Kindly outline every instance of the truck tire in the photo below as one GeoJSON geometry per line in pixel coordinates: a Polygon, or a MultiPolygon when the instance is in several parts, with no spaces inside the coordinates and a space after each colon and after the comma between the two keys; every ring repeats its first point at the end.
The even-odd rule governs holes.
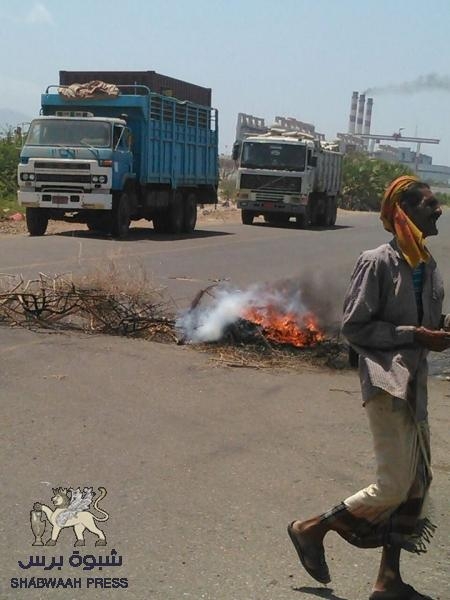
{"type": "Polygon", "coordinates": [[[325,200],[321,202],[320,207],[320,212],[318,212],[316,219],[316,225],[326,227],[329,225],[330,211],[330,199],[326,198],[325,200]]]}
{"type": "Polygon", "coordinates": [[[26,218],[27,228],[30,236],[41,236],[45,234],[48,224],[49,219],[47,210],[39,208],[32,207],[28,207],[26,210],[26,218]]]}
{"type": "Polygon", "coordinates": [[[168,233],[169,226],[168,225],[168,216],[167,211],[161,211],[154,215],[153,219],[153,227],[155,232],[159,234],[164,234],[168,233]]]}
{"type": "Polygon", "coordinates": [[[174,193],[169,205],[168,216],[168,232],[174,234],[179,234],[183,231],[184,223],[184,216],[183,197],[180,191],[174,193]]]}
{"type": "Polygon", "coordinates": [[[242,224],[247,225],[252,225],[253,223],[254,215],[252,211],[250,211],[242,209],[241,214],[241,216],[242,224]]]}
{"type": "Polygon", "coordinates": [[[330,205],[329,226],[331,227],[335,225],[336,224],[337,214],[337,201],[335,197],[331,199],[330,205]]]}
{"type": "Polygon", "coordinates": [[[110,232],[111,226],[107,214],[103,215],[97,216],[88,220],[86,224],[89,231],[105,234],[110,232]]]}
{"type": "Polygon", "coordinates": [[[299,228],[306,229],[310,227],[311,223],[311,203],[309,202],[307,206],[305,208],[305,212],[302,214],[296,215],[295,219],[296,221],[296,227],[299,228]]]}
{"type": "Polygon", "coordinates": [[[111,233],[114,238],[120,239],[124,239],[128,236],[130,223],[130,211],[129,200],[127,192],[124,192],[113,197],[111,220],[111,233]]]}
{"type": "Polygon", "coordinates": [[[275,225],[283,225],[288,223],[290,218],[289,215],[283,214],[279,214],[275,213],[271,214],[267,212],[264,216],[264,219],[267,223],[275,225]]]}
{"type": "Polygon", "coordinates": [[[197,203],[195,195],[192,193],[190,193],[185,200],[183,214],[183,232],[188,233],[192,233],[195,229],[197,217],[197,203]]]}

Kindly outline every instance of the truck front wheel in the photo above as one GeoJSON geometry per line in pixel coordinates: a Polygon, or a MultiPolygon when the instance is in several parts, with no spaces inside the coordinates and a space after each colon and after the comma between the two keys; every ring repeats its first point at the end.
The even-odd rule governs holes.
{"type": "Polygon", "coordinates": [[[253,223],[254,216],[252,211],[244,210],[244,208],[241,212],[241,219],[243,224],[246,225],[252,225],[253,223]]]}
{"type": "Polygon", "coordinates": [[[130,212],[129,199],[127,193],[123,192],[122,194],[113,197],[112,209],[111,220],[112,218],[111,229],[111,233],[113,237],[120,239],[126,238],[129,232],[130,220],[130,212]]]}
{"type": "Polygon", "coordinates": [[[47,210],[33,207],[27,207],[26,210],[26,219],[27,227],[28,231],[31,236],[41,236],[45,234],[48,224],[49,219],[47,210]]]}

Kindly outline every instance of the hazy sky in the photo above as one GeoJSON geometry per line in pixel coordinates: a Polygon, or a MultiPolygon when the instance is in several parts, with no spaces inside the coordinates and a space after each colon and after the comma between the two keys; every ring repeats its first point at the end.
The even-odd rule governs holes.
{"type": "Polygon", "coordinates": [[[374,94],[372,131],[387,135],[404,127],[403,134],[442,139],[438,146],[423,146],[422,151],[432,155],[436,164],[450,164],[450,0],[241,0],[20,0],[0,0],[1,45],[0,64],[0,108],[9,108],[33,117],[39,110],[40,95],[48,84],[58,84],[59,70],[150,70],[212,88],[214,105],[219,109],[221,151],[229,151],[234,140],[237,112],[244,112],[263,117],[270,123],[276,115],[289,116],[312,123],[330,139],[339,131],[346,131],[352,91],[413,81],[434,74],[426,81],[443,83],[445,89],[416,91],[410,86],[389,92],[374,94]]]}

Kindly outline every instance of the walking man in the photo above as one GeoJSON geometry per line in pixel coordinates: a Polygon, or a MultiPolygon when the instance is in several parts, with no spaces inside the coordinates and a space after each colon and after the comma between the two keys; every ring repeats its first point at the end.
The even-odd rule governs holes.
{"type": "Polygon", "coordinates": [[[442,316],[443,284],[435,262],[424,243],[424,238],[438,234],[436,222],[442,213],[437,200],[427,185],[414,177],[404,176],[394,180],[386,190],[381,207],[381,219],[385,228],[395,236],[390,242],[361,254],[354,268],[344,302],[343,333],[359,357],[359,371],[363,401],[372,434],[376,463],[376,482],[346,499],[326,513],[304,521],[293,521],[288,527],[288,533],[303,566],[314,579],[325,584],[331,580],[324,553],[323,540],[328,531],[335,531],[348,542],[360,548],[382,547],[381,564],[370,600],[431,600],[403,582],[400,573],[400,555],[402,550],[423,554],[435,528],[427,516],[426,497],[432,479],[427,414],[427,354],[429,350],[440,352],[450,347],[450,315],[442,316]]]}

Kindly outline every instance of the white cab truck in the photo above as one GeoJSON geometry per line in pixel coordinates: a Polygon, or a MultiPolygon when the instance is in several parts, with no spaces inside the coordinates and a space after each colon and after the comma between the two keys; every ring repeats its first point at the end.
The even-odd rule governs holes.
{"type": "Polygon", "coordinates": [[[298,227],[304,228],[315,225],[330,227],[335,225],[337,213],[337,200],[341,192],[342,174],[342,154],[332,149],[324,142],[304,133],[296,131],[284,131],[274,128],[262,134],[248,135],[234,144],[233,157],[237,166],[237,205],[241,210],[243,224],[251,225],[256,217],[263,216],[266,222],[277,224],[286,223],[294,217],[298,227]]]}

